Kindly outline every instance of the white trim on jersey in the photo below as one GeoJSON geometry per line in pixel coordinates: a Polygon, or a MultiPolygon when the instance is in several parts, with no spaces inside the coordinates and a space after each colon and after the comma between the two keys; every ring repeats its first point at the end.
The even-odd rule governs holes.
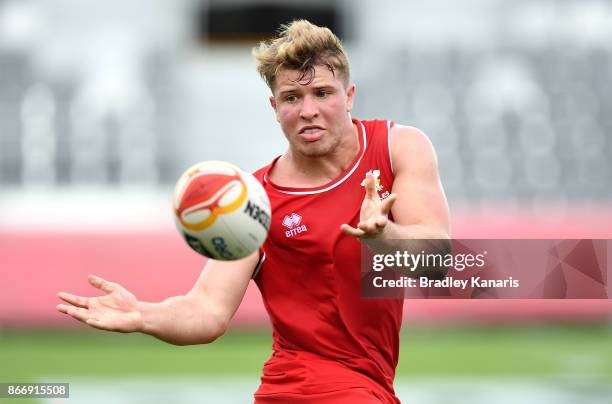
{"type": "Polygon", "coordinates": [[[395,175],[394,171],[392,158],[391,145],[391,120],[388,120],[387,122],[388,136],[387,134],[388,140],[387,138],[388,148],[388,152],[390,165],[391,173],[395,175]]]}
{"type": "MultiPolygon", "coordinates": [[[[361,155],[358,160],[350,171],[342,178],[333,184],[323,189],[311,191],[290,191],[279,189],[275,187],[275,190],[282,193],[293,195],[305,195],[322,193],[330,190],[340,185],[341,184],[352,175],[359,165],[362,159],[365,154],[367,146],[367,139],[365,127],[361,121],[360,124],[362,129],[363,145],[363,151],[361,155]]],[[[264,181],[272,183],[268,180],[264,173],[264,181]]]]}

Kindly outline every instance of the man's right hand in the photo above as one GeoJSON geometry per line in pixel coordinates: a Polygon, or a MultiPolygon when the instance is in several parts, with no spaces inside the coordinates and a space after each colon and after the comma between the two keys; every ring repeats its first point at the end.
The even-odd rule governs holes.
{"type": "Polygon", "coordinates": [[[96,297],[83,297],[60,291],[57,296],[69,304],[59,304],[56,309],[70,316],[95,328],[112,331],[123,332],[143,331],[143,317],[138,308],[138,302],[133,294],[120,285],[90,274],[88,278],[90,284],[106,294],[96,297]]]}
{"type": "Polygon", "coordinates": [[[118,284],[90,275],[89,282],[106,294],[96,297],[84,297],[62,292],[57,295],[68,304],[57,305],[58,310],[71,316],[78,320],[98,329],[121,332],[142,332],[153,336],[163,341],[177,345],[187,345],[213,342],[225,332],[244,295],[254,270],[259,260],[259,250],[249,256],[235,261],[218,261],[209,259],[195,284],[187,294],[170,297],[161,302],[152,303],[137,300],[134,295],[118,284]]]}

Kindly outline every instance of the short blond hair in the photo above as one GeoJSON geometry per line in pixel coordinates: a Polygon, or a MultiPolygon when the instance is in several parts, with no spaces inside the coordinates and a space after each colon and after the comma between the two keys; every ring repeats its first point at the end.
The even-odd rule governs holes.
{"type": "Polygon", "coordinates": [[[314,66],[319,65],[326,66],[334,75],[338,74],[344,85],[348,86],[350,72],[348,58],[340,40],[332,31],[325,27],[319,27],[306,20],[296,20],[288,24],[281,26],[278,37],[268,41],[263,41],[253,48],[252,53],[258,63],[257,70],[268,86],[273,91],[277,75],[281,69],[297,70],[302,73],[297,81],[309,83],[314,77],[314,66]]]}

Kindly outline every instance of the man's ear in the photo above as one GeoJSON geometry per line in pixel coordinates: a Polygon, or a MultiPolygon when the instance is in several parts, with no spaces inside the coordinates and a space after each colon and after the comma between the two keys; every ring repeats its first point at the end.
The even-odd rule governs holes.
{"type": "Polygon", "coordinates": [[[348,87],[347,92],[347,112],[351,112],[353,107],[353,102],[354,96],[356,89],[356,84],[352,84],[348,87]]]}
{"type": "Polygon", "coordinates": [[[273,109],[274,109],[277,121],[279,121],[277,108],[277,104],[275,99],[274,96],[270,96],[269,99],[270,104],[273,109]]]}

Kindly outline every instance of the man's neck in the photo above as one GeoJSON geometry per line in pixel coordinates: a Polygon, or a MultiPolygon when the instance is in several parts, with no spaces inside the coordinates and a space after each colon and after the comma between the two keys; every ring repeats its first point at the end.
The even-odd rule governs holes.
{"type": "Polygon", "coordinates": [[[322,156],[309,156],[293,152],[291,148],[279,159],[271,176],[272,181],[282,186],[304,188],[317,187],[328,183],[336,178],[348,168],[354,160],[360,149],[359,134],[357,126],[352,121],[350,127],[345,133],[337,147],[331,152],[322,156]]]}

